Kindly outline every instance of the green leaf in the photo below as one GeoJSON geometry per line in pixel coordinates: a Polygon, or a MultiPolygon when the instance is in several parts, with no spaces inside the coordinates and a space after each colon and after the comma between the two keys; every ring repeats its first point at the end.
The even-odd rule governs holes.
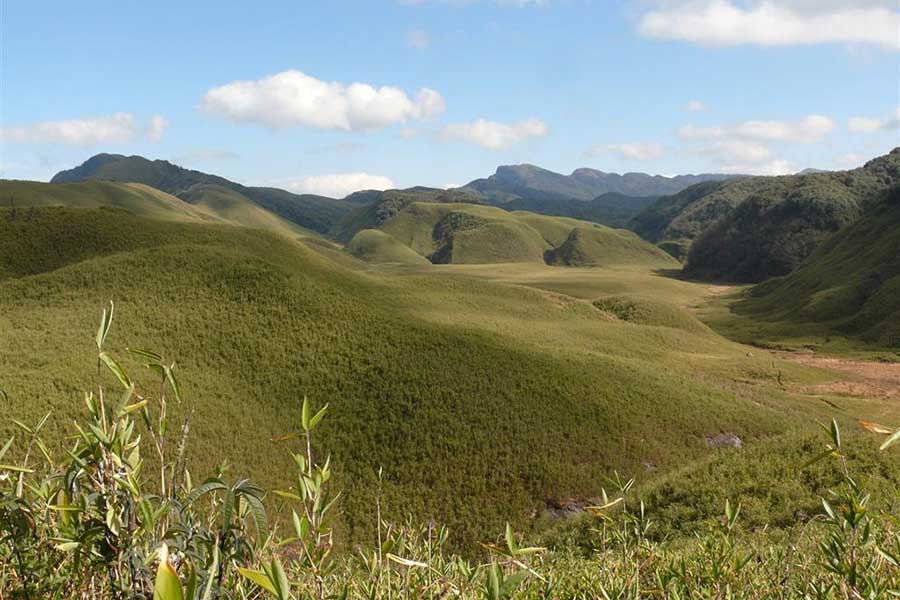
{"type": "Polygon", "coordinates": [[[884,450],[900,440],[900,429],[899,429],[889,437],[885,441],[880,447],[880,450],[884,450]]]}
{"type": "Polygon", "coordinates": [[[76,541],[69,541],[71,542],[66,542],[58,544],[54,547],[63,552],[71,552],[77,549],[81,546],[81,543],[76,541]]]}
{"type": "Polygon", "coordinates": [[[22,473],[32,473],[35,471],[32,469],[12,465],[0,464],[0,470],[4,470],[22,473]]]}
{"type": "Polygon", "coordinates": [[[129,388],[131,385],[131,381],[122,367],[114,358],[102,351],[99,356],[100,360],[108,367],[125,388],[129,388]]]}
{"type": "Polygon", "coordinates": [[[175,376],[173,368],[171,366],[163,367],[166,379],[172,390],[175,396],[176,400],[180,403],[181,399],[180,387],[175,376]]]}
{"type": "Polygon", "coordinates": [[[281,562],[276,555],[272,560],[271,565],[272,579],[275,584],[278,591],[278,596],[279,600],[288,600],[290,596],[290,585],[281,562]]]}
{"type": "Polygon", "coordinates": [[[169,558],[168,547],[164,543],[159,550],[159,565],[154,585],[154,591],[153,600],[184,600],[183,588],[177,573],[169,558]]]}
{"type": "Polygon", "coordinates": [[[278,597],[278,592],[270,577],[265,573],[261,571],[239,567],[236,567],[240,575],[256,584],[277,597],[278,597]]]}
{"type": "MultiPolygon", "coordinates": [[[[219,547],[218,539],[217,537],[213,546],[213,554],[212,563],[209,570],[210,574],[217,573],[219,561],[219,547]]],[[[201,600],[211,600],[212,586],[215,579],[211,574],[208,578],[201,600]]]]}
{"type": "Polygon", "coordinates": [[[110,302],[109,312],[105,308],[103,311],[100,324],[95,339],[98,351],[102,350],[102,347],[108,334],[112,322],[114,309],[114,305],[112,301],[110,302]]]}
{"type": "Polygon", "coordinates": [[[816,463],[826,458],[836,455],[836,450],[830,449],[821,453],[801,466],[800,470],[803,470],[816,463]]]}
{"type": "Polygon", "coordinates": [[[324,416],[328,407],[327,403],[323,408],[318,411],[311,419],[309,425],[309,430],[313,429],[324,416]]]}
{"type": "Polygon", "coordinates": [[[498,565],[492,563],[488,568],[488,575],[486,583],[486,589],[488,600],[499,600],[500,596],[500,574],[498,565]]]}
{"type": "Polygon", "coordinates": [[[15,436],[13,436],[6,442],[2,448],[0,448],[0,460],[4,456],[14,442],[15,436]]]}
{"type": "Polygon", "coordinates": [[[404,558],[398,556],[391,553],[387,553],[386,558],[398,564],[408,567],[426,567],[430,566],[427,563],[404,558]]]}
{"type": "Polygon", "coordinates": [[[500,597],[505,597],[511,595],[528,576],[528,572],[523,569],[506,578],[503,582],[499,590],[500,597]]]}
{"type": "Polygon", "coordinates": [[[836,447],[839,448],[841,447],[841,442],[840,431],[836,420],[832,417],[831,426],[831,435],[836,447]]]}
{"type": "Polygon", "coordinates": [[[310,416],[311,410],[308,398],[304,396],[302,407],[301,416],[301,422],[302,426],[305,431],[310,431],[310,416]]]}
{"type": "Polygon", "coordinates": [[[506,524],[505,537],[508,549],[510,554],[515,555],[517,546],[513,530],[508,522],[506,524]]]}

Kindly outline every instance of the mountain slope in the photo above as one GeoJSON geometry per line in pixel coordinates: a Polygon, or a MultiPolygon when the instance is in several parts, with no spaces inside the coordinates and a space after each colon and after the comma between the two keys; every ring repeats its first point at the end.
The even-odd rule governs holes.
{"type": "Polygon", "coordinates": [[[185,198],[190,196],[193,201],[199,201],[198,193],[189,191],[195,186],[216,186],[229,189],[244,196],[250,201],[275,214],[301,227],[321,233],[329,231],[354,205],[345,201],[313,195],[300,195],[274,188],[244,186],[221,177],[183,168],[163,160],[151,161],[143,157],[106,154],[98,154],[73,169],[62,171],[52,178],[51,183],[60,183],[90,180],[104,180],[142,183],[176,196],[185,198]]]}
{"type": "Polygon", "coordinates": [[[851,225],[827,238],[804,263],[788,276],[771,280],[752,289],[749,297],[735,306],[735,311],[761,322],[764,331],[766,324],[776,325],[779,330],[797,335],[806,333],[842,335],[860,339],[884,347],[900,348],[900,185],[885,195],[867,214],[851,225]]]}
{"type": "Polygon", "coordinates": [[[502,208],[512,211],[521,210],[554,216],[563,216],[619,228],[626,228],[633,217],[656,200],[655,196],[628,196],[615,192],[608,192],[590,200],[562,199],[516,198],[501,205],[502,208]]]}
{"type": "MultiPolygon", "coordinates": [[[[611,470],[639,474],[648,459],[662,473],[710,452],[703,438],[712,432],[733,431],[747,440],[781,431],[793,417],[753,395],[739,395],[694,374],[684,356],[714,356],[718,370],[726,363],[739,374],[764,369],[762,359],[747,358],[743,349],[710,334],[619,321],[583,302],[562,303],[540,290],[426,273],[390,279],[352,271],[282,236],[248,228],[148,220],[117,210],[37,208],[27,220],[0,208],[0,344],[5,410],[30,423],[51,411],[45,435],[60,431],[79,408],[80,391],[95,386],[97,375],[84,358],[96,355],[93,339],[99,309],[114,298],[117,314],[106,348],[123,358],[124,368],[145,382],[150,375],[123,347],[151,348],[176,363],[185,404],[169,406],[174,420],[195,409],[189,455],[192,473],[205,472],[227,460],[227,479],[247,474],[267,486],[283,488],[292,469],[284,444],[271,440],[296,427],[302,396],[330,407],[313,451],[333,455],[340,478],[342,532],[359,540],[371,533],[371,507],[379,489],[385,518],[434,518],[449,525],[458,541],[481,540],[508,520],[520,524],[549,497],[591,497],[611,470]]],[[[0,432],[6,440],[13,426],[0,422],[0,432]]]]}
{"type": "Polygon", "coordinates": [[[653,176],[642,173],[627,173],[623,175],[584,168],[578,169],[567,176],[532,165],[523,164],[498,167],[494,175],[487,178],[474,180],[462,188],[477,192],[484,200],[492,204],[501,205],[516,199],[539,200],[576,200],[589,201],[604,194],[613,193],[634,197],[647,196],[658,196],[675,193],[691,185],[705,181],[726,179],[727,175],[709,174],[676,176],[671,178],[658,175],[653,176]]]}
{"type": "Polygon", "coordinates": [[[803,261],[824,237],[858,219],[886,189],[900,182],[900,148],[871,161],[860,168],[849,171],[823,172],[777,177],[748,177],[715,184],[710,183],[695,186],[673,196],[663,197],[632,220],[631,227],[646,239],[689,251],[685,272],[692,277],[752,282],[788,273],[803,261]]]}

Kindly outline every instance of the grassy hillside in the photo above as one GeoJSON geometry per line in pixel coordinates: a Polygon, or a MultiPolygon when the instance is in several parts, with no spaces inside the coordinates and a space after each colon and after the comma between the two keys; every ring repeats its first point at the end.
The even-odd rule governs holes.
{"type": "Polygon", "coordinates": [[[100,180],[142,183],[176,196],[196,199],[196,194],[189,191],[196,186],[214,186],[230,189],[276,215],[301,227],[320,233],[326,233],[354,207],[354,203],[313,195],[299,195],[275,188],[244,186],[221,177],[183,168],[163,160],[149,160],[143,157],[106,154],[98,154],[73,169],[62,171],[53,177],[50,183],[59,183],[100,180]]]}
{"type": "Polygon", "coordinates": [[[753,177],[691,188],[673,197],[662,198],[632,221],[634,230],[650,241],[668,243],[676,252],[690,244],[685,272],[692,277],[748,282],[757,282],[769,277],[787,274],[801,263],[827,235],[855,221],[871,207],[885,190],[900,182],[900,147],[886,156],[875,159],[852,171],[824,172],[778,177],[753,177]]]}
{"type": "Polygon", "coordinates": [[[236,191],[218,185],[211,184],[207,185],[196,185],[181,193],[184,201],[196,206],[230,224],[254,228],[267,229],[289,237],[300,235],[316,235],[316,234],[263,208],[236,191]]]}
{"type": "MultiPolygon", "coordinates": [[[[299,244],[267,232],[226,226],[152,221],[117,211],[40,208],[27,220],[1,211],[0,339],[0,360],[9,413],[32,423],[52,408],[50,431],[57,431],[80,406],[80,391],[95,383],[86,363],[99,309],[110,299],[116,300],[116,325],[107,346],[121,353],[124,345],[154,348],[179,366],[186,405],[172,407],[177,416],[195,408],[191,462],[198,473],[227,460],[229,477],[247,473],[272,486],[284,485],[290,459],[272,439],[295,426],[302,395],[330,405],[333,419],[323,426],[319,453],[331,452],[341,472],[343,531],[356,537],[367,535],[378,467],[385,466],[384,503],[386,515],[438,519],[451,525],[457,540],[473,540],[501,527],[506,519],[522,524],[550,498],[591,497],[611,470],[640,474],[649,460],[660,474],[710,451],[703,436],[727,430],[751,440],[802,422],[800,412],[777,392],[766,394],[772,362],[707,333],[623,322],[585,302],[536,289],[429,271],[389,277],[357,273],[299,244]],[[737,393],[732,378],[760,378],[761,387],[737,393]]],[[[125,368],[138,374],[140,362],[127,359],[125,368]]]]}
{"type": "Polygon", "coordinates": [[[176,197],[143,184],[104,182],[95,181],[78,183],[52,184],[30,181],[0,180],[0,207],[9,208],[13,205],[23,210],[31,207],[62,206],[84,208],[95,208],[104,207],[125,209],[134,215],[158,219],[177,221],[215,221],[216,217],[201,208],[196,207],[176,197]]]}
{"type": "Polygon", "coordinates": [[[367,262],[380,264],[387,263],[410,264],[429,264],[428,260],[391,236],[379,230],[371,229],[364,229],[356,234],[346,247],[346,251],[355,257],[367,262]]]}
{"type": "Polygon", "coordinates": [[[883,197],[881,202],[855,223],[827,238],[800,267],[788,276],[774,279],[752,288],[746,298],[736,303],[733,308],[736,318],[727,330],[743,339],[762,340],[783,344],[791,342],[817,346],[832,347],[845,343],[842,338],[862,341],[876,347],[900,349],[900,186],[883,197]]]}
{"type": "Polygon", "coordinates": [[[355,234],[358,227],[379,229],[436,264],[466,264],[523,262],[573,266],[638,264],[661,267],[674,267],[675,263],[668,255],[629,232],[569,218],[546,216],[524,211],[506,211],[495,207],[465,203],[467,196],[454,194],[452,203],[438,202],[446,193],[427,195],[390,192],[379,202],[356,211],[342,225],[339,237],[355,234]],[[426,202],[416,201],[423,196],[426,202]]]}

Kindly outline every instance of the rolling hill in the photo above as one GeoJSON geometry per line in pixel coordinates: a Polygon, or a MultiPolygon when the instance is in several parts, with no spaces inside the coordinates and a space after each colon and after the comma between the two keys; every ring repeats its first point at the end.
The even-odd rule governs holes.
{"type": "Polygon", "coordinates": [[[157,189],[193,202],[201,202],[203,193],[207,191],[218,197],[208,201],[212,203],[221,201],[221,190],[225,188],[246,198],[246,202],[252,203],[300,227],[325,234],[348,212],[354,207],[354,203],[313,195],[300,195],[276,188],[244,186],[221,177],[183,168],[163,160],[149,160],[143,157],[108,154],[98,154],[73,169],[62,171],[52,178],[51,183],[63,183],[96,180],[142,183],[157,189]]]}
{"type": "Polygon", "coordinates": [[[796,270],[786,277],[775,278],[752,288],[747,298],[737,303],[733,310],[738,314],[752,319],[755,339],[770,338],[776,341],[793,338],[803,339],[807,343],[821,344],[821,340],[841,336],[863,341],[876,347],[900,349],[900,185],[887,193],[861,218],[844,229],[826,238],[796,270]]]}
{"type": "MultiPolygon", "coordinates": [[[[431,262],[442,264],[478,264],[523,262],[573,266],[602,265],[606,266],[635,264],[671,267],[677,264],[667,255],[630,232],[612,229],[598,224],[560,217],[551,217],[523,211],[509,212],[496,207],[465,203],[471,196],[457,191],[419,193],[386,192],[381,201],[354,212],[342,223],[338,238],[351,238],[351,248],[359,245],[355,237],[365,230],[377,229],[431,262]]],[[[370,254],[370,259],[378,259],[378,254],[370,254]]],[[[370,242],[371,234],[364,234],[370,242]]]]}
{"type": "Polygon", "coordinates": [[[632,228],[646,239],[687,254],[686,274],[693,277],[748,282],[757,282],[769,277],[787,274],[801,263],[827,235],[849,225],[870,209],[885,190],[900,182],[900,148],[869,162],[862,167],[850,171],[820,172],[778,177],[748,177],[720,183],[707,183],[689,188],[678,194],[661,198],[632,220],[632,228]]]}
{"type": "MultiPolygon", "coordinates": [[[[80,393],[97,382],[90,357],[98,310],[110,299],[116,300],[116,320],[108,344],[138,378],[148,377],[123,347],[151,348],[176,361],[186,405],[171,407],[176,418],[196,409],[190,453],[192,472],[205,472],[227,459],[229,475],[249,474],[269,486],[283,485],[291,459],[273,439],[296,425],[302,395],[332,408],[315,451],[331,453],[341,477],[343,533],[356,539],[368,535],[379,466],[385,469],[382,500],[386,517],[435,518],[450,525],[457,540],[471,542],[511,521],[522,524],[550,498],[590,497],[611,470],[641,474],[647,460],[662,474],[710,451],[703,436],[729,430],[748,440],[780,431],[796,417],[777,401],[715,382],[768,370],[768,359],[746,357],[743,349],[705,330],[671,325],[679,320],[657,308],[624,311],[617,305],[596,306],[539,289],[428,271],[393,277],[357,272],[350,263],[335,262],[315,249],[267,231],[217,224],[149,219],[122,210],[40,206],[32,211],[0,209],[0,322],[2,385],[10,396],[3,409],[30,423],[51,410],[48,433],[61,430],[80,406],[80,393]],[[697,379],[685,356],[711,362],[706,376],[697,379]]],[[[495,219],[499,226],[538,231],[551,240],[565,240],[566,228],[555,218],[507,213],[489,206],[454,214],[453,205],[414,203],[411,208],[439,220],[451,214],[495,219]]],[[[387,223],[420,232],[412,213],[387,223]]]]}

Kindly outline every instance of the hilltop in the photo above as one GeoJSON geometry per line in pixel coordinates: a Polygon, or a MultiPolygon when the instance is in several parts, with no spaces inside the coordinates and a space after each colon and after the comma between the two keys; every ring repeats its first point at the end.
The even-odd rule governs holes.
{"type": "Polygon", "coordinates": [[[308,194],[299,195],[277,188],[244,186],[221,177],[183,168],[163,160],[149,160],[140,156],[127,156],[111,154],[98,154],[77,167],[59,172],[51,179],[51,183],[62,183],[95,180],[142,183],[194,203],[202,202],[205,192],[211,192],[217,198],[209,199],[211,203],[220,202],[223,188],[231,191],[232,203],[238,194],[244,198],[241,203],[254,204],[300,227],[324,234],[355,206],[351,202],[308,194]]]}

